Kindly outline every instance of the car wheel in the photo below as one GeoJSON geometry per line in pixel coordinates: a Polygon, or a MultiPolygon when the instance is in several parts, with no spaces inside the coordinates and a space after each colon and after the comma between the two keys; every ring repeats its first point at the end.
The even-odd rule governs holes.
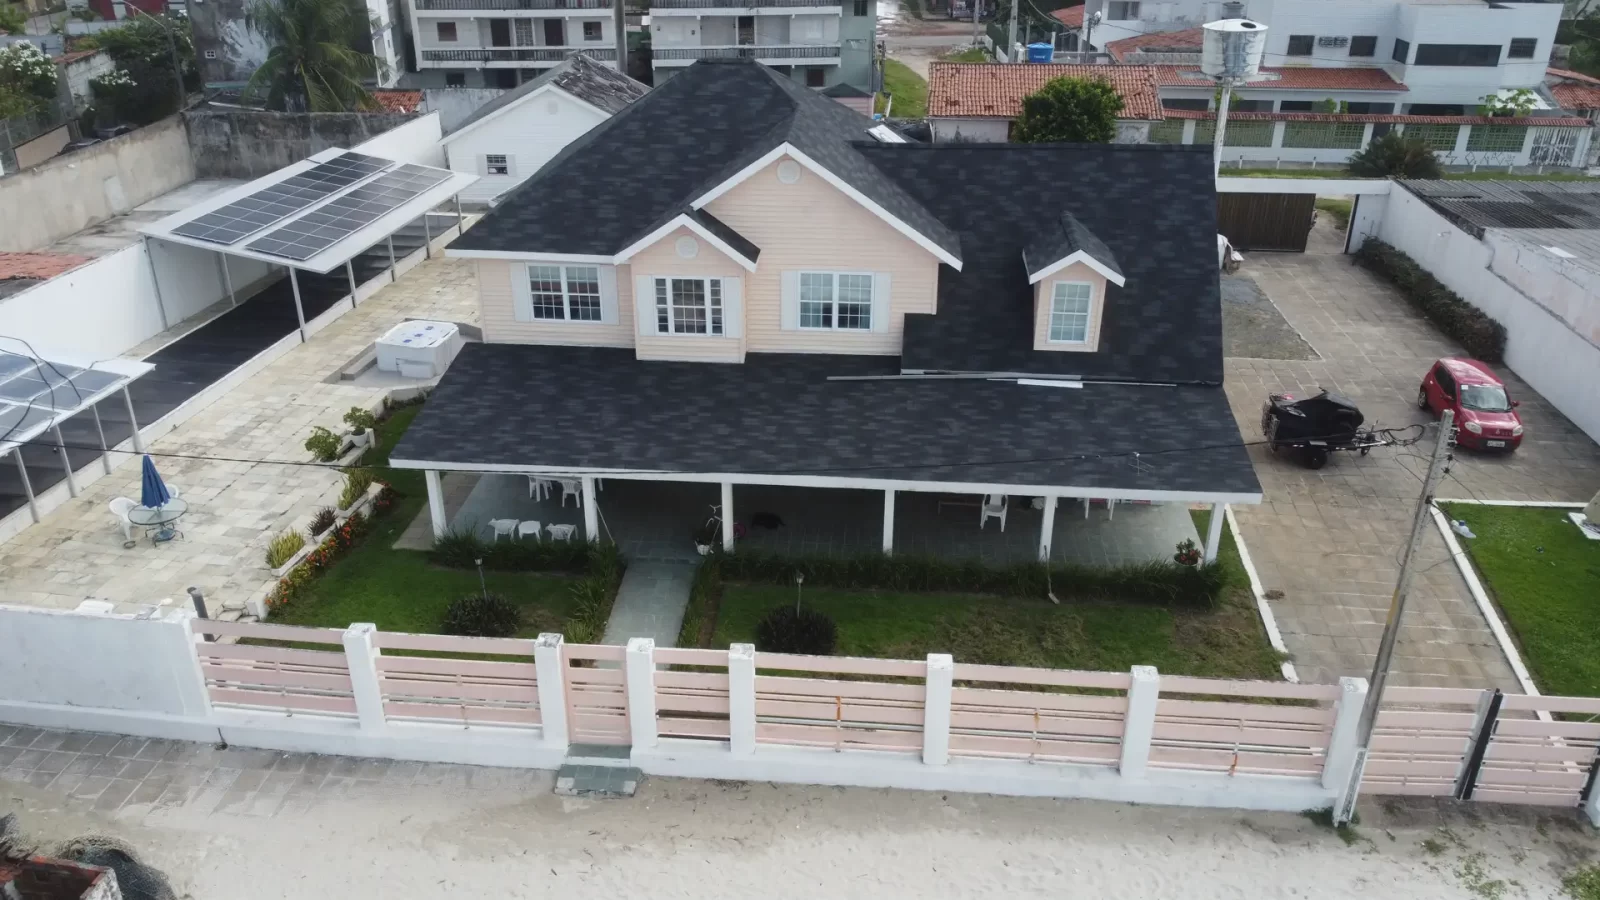
{"type": "Polygon", "coordinates": [[[1417,405],[1418,409],[1431,411],[1428,395],[1425,387],[1419,389],[1417,397],[1417,405]]]}

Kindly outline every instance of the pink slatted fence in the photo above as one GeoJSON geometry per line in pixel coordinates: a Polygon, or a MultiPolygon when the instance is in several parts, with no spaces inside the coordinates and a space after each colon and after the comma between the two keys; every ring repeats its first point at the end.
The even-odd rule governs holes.
{"type": "Polygon", "coordinates": [[[653,651],[656,665],[689,666],[716,671],[657,670],[654,674],[658,734],[663,737],[724,740],[730,739],[728,655],[727,651],[681,648],[658,648],[653,651]]]}
{"type": "Polygon", "coordinates": [[[354,716],[356,712],[347,660],[343,647],[343,631],[256,623],[232,623],[198,618],[192,622],[193,633],[211,636],[328,645],[339,649],[331,651],[213,642],[196,642],[195,649],[212,705],[296,714],[354,716]]]}
{"type": "Polygon", "coordinates": [[[952,691],[949,752],[952,756],[1018,759],[1045,759],[1115,767],[1119,758],[1131,678],[1129,674],[963,664],[955,664],[953,674],[956,684],[952,691]],[[1092,689],[1103,693],[1019,690],[989,687],[993,685],[1029,685],[1065,689],[1092,689]]]}
{"type": "Polygon", "coordinates": [[[1578,805],[1600,744],[1600,699],[1517,695],[1505,695],[1471,797],[1479,801],[1574,807],[1578,805]],[[1590,719],[1590,721],[1547,721],[1524,717],[1541,711],[1590,719]]]}
{"type": "Polygon", "coordinates": [[[1387,688],[1377,718],[1360,788],[1365,793],[1387,795],[1452,796],[1472,747],[1478,707],[1486,692],[1472,689],[1405,687],[1387,688]]]}
{"type": "Polygon", "coordinates": [[[516,661],[383,654],[374,659],[385,717],[390,719],[508,727],[532,727],[540,724],[533,640],[465,637],[375,632],[373,643],[382,650],[517,657],[516,661]]]}
{"type": "Polygon", "coordinates": [[[761,671],[860,675],[925,679],[926,662],[837,657],[819,657],[756,652],[756,743],[902,752],[921,751],[925,692],[925,684],[838,680],[780,674],[762,675],[761,671]]]}
{"type": "Polygon", "coordinates": [[[622,745],[631,743],[624,672],[625,647],[610,645],[563,644],[563,654],[568,724],[571,742],[579,743],[622,745]]]}
{"type": "Polygon", "coordinates": [[[1234,773],[1311,776],[1322,772],[1335,716],[1334,702],[1341,695],[1338,686],[1236,681],[1174,676],[1162,676],[1148,764],[1152,768],[1183,769],[1234,773]],[[1177,699],[1171,695],[1195,695],[1248,698],[1242,701],[1177,699]],[[1250,702],[1263,699],[1310,701],[1320,705],[1293,705],[1250,702]]]}

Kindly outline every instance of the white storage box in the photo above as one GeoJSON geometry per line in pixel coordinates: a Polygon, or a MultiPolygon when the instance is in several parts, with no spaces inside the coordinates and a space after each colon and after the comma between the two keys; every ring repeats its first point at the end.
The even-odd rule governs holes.
{"type": "Polygon", "coordinates": [[[390,372],[413,378],[433,378],[442,375],[459,351],[463,343],[458,327],[454,323],[436,321],[412,320],[397,325],[376,342],[377,367],[381,371],[390,372]]]}

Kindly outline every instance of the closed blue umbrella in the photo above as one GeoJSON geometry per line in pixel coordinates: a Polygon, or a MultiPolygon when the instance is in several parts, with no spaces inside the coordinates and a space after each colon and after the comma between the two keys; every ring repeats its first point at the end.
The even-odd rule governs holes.
{"type": "Polygon", "coordinates": [[[163,506],[171,500],[170,493],[149,455],[144,455],[142,466],[141,505],[148,508],[157,508],[163,506]]]}

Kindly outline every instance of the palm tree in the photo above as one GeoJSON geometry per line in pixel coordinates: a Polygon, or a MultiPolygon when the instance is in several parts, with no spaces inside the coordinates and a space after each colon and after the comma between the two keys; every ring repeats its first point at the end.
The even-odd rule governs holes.
{"type": "Polygon", "coordinates": [[[379,62],[374,56],[351,49],[355,39],[368,25],[348,0],[255,0],[247,17],[251,26],[263,33],[272,47],[264,63],[254,72],[245,89],[246,97],[263,98],[267,108],[282,111],[333,112],[376,109],[380,106],[361,82],[376,73],[379,62]]]}

